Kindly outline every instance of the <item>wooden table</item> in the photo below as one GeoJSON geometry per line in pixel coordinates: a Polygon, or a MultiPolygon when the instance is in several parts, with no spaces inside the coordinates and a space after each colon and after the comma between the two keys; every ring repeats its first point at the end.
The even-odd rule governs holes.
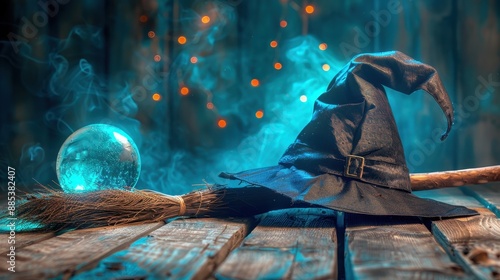
{"type": "MultiPolygon", "coordinates": [[[[47,278],[74,279],[337,279],[500,279],[500,184],[487,186],[424,192],[418,195],[446,202],[464,205],[478,210],[482,215],[472,217],[441,220],[378,217],[344,214],[324,209],[292,209],[276,211],[246,219],[178,219],[166,223],[156,223],[77,230],[58,235],[51,233],[16,233],[16,273],[8,271],[6,261],[1,262],[0,279],[43,279],[47,278]]],[[[8,252],[7,234],[2,234],[2,256],[6,260],[8,252]]]]}

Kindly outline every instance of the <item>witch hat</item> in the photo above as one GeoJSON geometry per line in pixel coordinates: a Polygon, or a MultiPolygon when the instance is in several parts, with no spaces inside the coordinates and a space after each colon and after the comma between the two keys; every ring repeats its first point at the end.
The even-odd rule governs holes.
{"type": "MultiPolygon", "coordinates": [[[[450,100],[435,69],[398,52],[388,53],[358,55],[335,76],[325,92],[316,100],[312,120],[306,125],[275,166],[249,170],[234,174],[222,173],[221,177],[229,179],[225,184],[210,185],[207,189],[176,196],[144,190],[130,191],[117,189],[75,194],[54,191],[36,196],[31,195],[16,209],[19,220],[42,225],[46,229],[64,229],[110,225],[138,222],[162,221],[166,219],[180,216],[211,217],[249,216],[277,209],[296,207],[324,207],[344,212],[373,215],[413,216],[434,218],[476,215],[475,211],[459,206],[455,206],[427,199],[422,199],[412,194],[410,179],[399,134],[383,85],[407,94],[421,88],[431,94],[443,110],[448,120],[448,127],[442,137],[443,141],[451,130],[453,112],[450,100]]],[[[497,168],[493,167],[488,178],[499,180],[497,168]]],[[[479,177],[474,169],[471,174],[484,181],[484,173],[479,177]]],[[[7,217],[8,213],[0,214],[0,218],[7,217]]]]}
{"type": "Polygon", "coordinates": [[[455,206],[428,199],[423,199],[411,194],[409,171],[406,165],[403,148],[395,121],[383,86],[389,87],[406,94],[422,89],[429,93],[439,104],[447,118],[447,128],[441,139],[445,139],[450,131],[453,119],[453,109],[449,98],[436,70],[432,67],[417,61],[400,52],[387,52],[371,54],[362,54],[355,57],[333,78],[326,91],[316,100],[312,119],[303,129],[281,158],[278,165],[235,173],[222,173],[220,177],[246,182],[252,187],[265,188],[273,191],[276,195],[288,197],[290,201],[309,204],[345,212],[363,214],[429,217],[452,217],[473,215],[477,212],[461,206],[455,206]]]}

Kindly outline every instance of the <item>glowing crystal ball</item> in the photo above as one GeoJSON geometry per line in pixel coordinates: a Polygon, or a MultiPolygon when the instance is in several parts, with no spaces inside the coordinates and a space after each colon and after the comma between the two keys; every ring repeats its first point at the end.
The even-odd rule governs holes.
{"type": "Polygon", "coordinates": [[[129,135],[114,126],[103,124],[94,124],[79,129],[69,136],[60,149],[57,157],[56,168],[58,178],[61,186],[65,192],[72,193],[84,192],[108,189],[114,189],[133,188],[137,182],[140,174],[141,166],[140,156],[137,147],[129,135]]]}

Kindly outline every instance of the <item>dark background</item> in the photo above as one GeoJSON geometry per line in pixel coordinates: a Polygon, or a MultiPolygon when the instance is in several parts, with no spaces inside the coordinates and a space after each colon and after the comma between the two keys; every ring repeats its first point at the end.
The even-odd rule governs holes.
{"type": "Polygon", "coordinates": [[[2,189],[6,189],[6,166],[16,167],[18,186],[32,187],[36,182],[56,186],[55,161],[60,146],[73,131],[92,123],[108,123],[123,128],[138,144],[144,168],[137,187],[155,189],[173,194],[186,192],[206,182],[213,183],[220,171],[236,171],[276,164],[279,157],[310,118],[314,99],[323,92],[336,71],[358,53],[393,50],[399,50],[436,68],[447,88],[456,110],[455,128],[446,142],[439,142],[437,135],[445,130],[444,116],[432,99],[421,91],[408,97],[393,91],[388,93],[399,128],[411,172],[424,172],[500,164],[500,20],[500,2],[492,0],[396,1],[260,0],[190,1],[172,0],[114,1],[50,0],[11,1],[1,3],[0,48],[0,140],[2,189]],[[312,14],[304,12],[307,4],[316,8],[312,14]],[[188,42],[179,45],[178,36],[185,36],[188,42]],[[250,84],[251,79],[259,79],[258,88],[250,84]],[[187,95],[180,94],[182,86],[190,89],[187,95]],[[326,51],[319,49],[319,43],[327,43],[326,51]],[[202,23],[202,16],[210,16],[210,22],[202,23]],[[273,39],[279,44],[275,49],[269,45],[273,39]],[[155,92],[162,97],[159,101],[152,100],[155,92]],[[261,119],[255,115],[260,109],[265,114],[261,119]],[[218,126],[220,119],[226,121],[224,129],[218,126]],[[276,62],[283,64],[280,70],[273,68],[276,62]],[[287,27],[280,27],[280,20],[286,20],[287,27]]]}

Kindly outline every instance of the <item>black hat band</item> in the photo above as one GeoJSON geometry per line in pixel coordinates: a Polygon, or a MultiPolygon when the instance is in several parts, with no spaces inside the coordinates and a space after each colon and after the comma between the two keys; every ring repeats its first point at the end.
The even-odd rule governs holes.
{"type": "Polygon", "coordinates": [[[331,154],[324,153],[316,151],[304,144],[298,143],[294,143],[292,148],[288,150],[293,152],[293,154],[288,153],[281,158],[279,164],[287,167],[294,166],[299,169],[305,170],[314,174],[324,174],[326,173],[347,178],[350,178],[377,185],[389,188],[402,190],[407,192],[411,192],[411,187],[408,175],[402,178],[401,174],[408,174],[408,169],[404,166],[377,160],[373,160],[359,155],[349,155],[345,158],[336,158],[331,154]],[[299,156],[294,156],[296,152],[299,156]]]}

